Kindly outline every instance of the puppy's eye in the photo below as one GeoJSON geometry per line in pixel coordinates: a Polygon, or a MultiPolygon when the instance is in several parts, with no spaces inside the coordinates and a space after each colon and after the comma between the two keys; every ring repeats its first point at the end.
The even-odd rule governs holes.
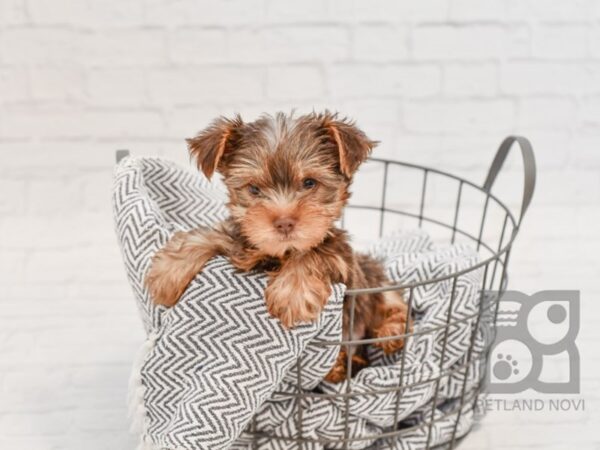
{"type": "Polygon", "coordinates": [[[304,189],[311,189],[317,186],[317,181],[311,178],[307,178],[305,179],[304,179],[302,184],[304,189]]]}
{"type": "Polygon", "coordinates": [[[253,185],[248,185],[248,190],[251,195],[255,196],[259,196],[261,192],[259,188],[257,186],[253,185]]]}

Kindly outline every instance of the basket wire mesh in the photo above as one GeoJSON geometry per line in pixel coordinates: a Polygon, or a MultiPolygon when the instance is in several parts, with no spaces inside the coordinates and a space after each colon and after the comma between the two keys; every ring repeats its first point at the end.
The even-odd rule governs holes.
{"type": "MultiPolygon", "coordinates": [[[[317,345],[334,345],[343,348],[398,339],[406,339],[400,357],[400,375],[396,387],[364,392],[352,392],[352,382],[346,382],[346,393],[332,394],[303,390],[302,385],[302,366],[299,359],[296,365],[297,379],[296,393],[276,392],[275,396],[296,399],[296,436],[279,436],[257,431],[256,418],[251,422],[252,449],[259,449],[259,441],[276,440],[295,445],[300,450],[323,446],[349,449],[352,444],[361,441],[368,442],[376,439],[376,449],[394,448],[393,442],[416,428],[422,428],[427,434],[425,449],[432,448],[432,430],[435,422],[455,416],[451,437],[443,446],[450,449],[457,447],[459,440],[458,427],[464,407],[469,401],[475,409],[479,396],[485,389],[485,370],[473,388],[467,389],[467,381],[473,357],[477,333],[483,321],[489,322],[492,337],[487,340],[482,355],[482,367],[486,367],[493,340],[500,299],[506,289],[508,277],[507,270],[511,248],[534,192],[536,171],[533,151],[528,139],[512,135],[502,142],[491,165],[484,183],[480,185],[443,171],[414,164],[384,159],[370,159],[370,163],[381,168],[381,193],[378,204],[348,204],[347,211],[370,212],[377,215],[378,236],[383,236],[388,219],[393,217],[411,220],[420,227],[429,226],[444,230],[450,235],[446,237],[452,245],[459,240],[471,242],[481,255],[481,261],[466,269],[441,277],[403,285],[381,286],[346,291],[347,301],[351,302],[350,334],[348,339],[335,342],[322,342],[317,345]],[[450,302],[445,325],[411,332],[407,329],[400,335],[382,338],[354,339],[352,335],[354,324],[354,306],[357,295],[395,290],[404,294],[410,316],[413,309],[414,292],[418,287],[452,279],[450,302]],[[403,384],[407,341],[419,334],[438,331],[443,328],[442,352],[438,376],[418,383],[435,383],[429,418],[415,426],[401,427],[398,420],[400,401],[405,390],[412,386],[403,384]],[[350,437],[350,400],[356,396],[384,394],[395,391],[394,425],[391,430],[372,436],[350,437]],[[329,399],[344,399],[344,439],[317,439],[303,436],[303,400],[310,397],[329,399]],[[491,190],[509,152],[516,142],[523,158],[524,180],[523,196],[519,215],[515,217],[507,205],[494,195],[491,190]],[[418,211],[413,212],[393,204],[388,195],[392,178],[389,173],[393,169],[409,170],[421,177],[418,211]],[[452,316],[458,278],[475,270],[483,270],[478,311],[474,315],[457,319],[452,316]],[[443,367],[450,329],[456,322],[474,319],[465,363],[451,369],[443,367]],[[436,177],[454,184],[454,199],[453,214],[448,221],[428,213],[427,193],[436,177]],[[436,416],[441,381],[445,378],[463,370],[462,388],[457,407],[436,416]],[[461,224],[461,213],[467,208],[466,190],[474,192],[484,203],[480,211],[469,211],[478,216],[475,226],[470,228],[461,224]],[[498,210],[500,219],[492,228],[489,217],[491,208],[498,210]]],[[[348,381],[352,370],[352,352],[347,351],[348,381]]]]}

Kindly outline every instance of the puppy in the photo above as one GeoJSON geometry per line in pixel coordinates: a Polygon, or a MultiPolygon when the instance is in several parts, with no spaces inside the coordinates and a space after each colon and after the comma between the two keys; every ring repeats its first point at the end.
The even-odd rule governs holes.
{"type": "MultiPolygon", "coordinates": [[[[154,257],[145,281],[155,304],[174,306],[187,286],[210,258],[224,254],[240,271],[263,270],[268,276],[265,298],[268,311],[287,328],[306,321],[315,321],[331,293],[331,283],[343,283],[350,289],[384,286],[389,283],[379,262],[368,256],[355,253],[350,246],[348,234],[335,226],[350,195],[349,188],[354,174],[376,144],[351,122],[329,112],[308,114],[296,118],[280,113],[274,117],[266,115],[251,123],[244,123],[239,116],[232,119],[219,118],[195,137],[187,140],[189,151],[204,174],[210,179],[216,171],[222,175],[229,194],[229,218],[212,228],[203,228],[177,233],[154,257]]],[[[357,295],[355,302],[353,339],[386,337],[403,334],[413,328],[407,313],[407,306],[397,291],[383,293],[357,295]]],[[[343,349],[326,380],[338,383],[347,377],[347,353],[343,349]]],[[[350,334],[350,302],[347,297],[344,302],[343,333],[345,340],[350,334]]],[[[387,353],[402,349],[403,339],[392,339],[377,344],[387,353]]],[[[357,370],[368,364],[361,352],[351,347],[353,365],[357,370]]]]}

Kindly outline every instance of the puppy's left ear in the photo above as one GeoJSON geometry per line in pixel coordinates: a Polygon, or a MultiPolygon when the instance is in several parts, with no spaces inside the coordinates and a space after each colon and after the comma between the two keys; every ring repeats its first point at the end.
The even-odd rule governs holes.
{"type": "Polygon", "coordinates": [[[368,157],[373,149],[379,143],[369,139],[364,132],[357,127],[354,122],[344,118],[339,118],[337,113],[334,114],[327,112],[323,114],[323,125],[329,133],[330,137],[337,147],[339,154],[340,170],[347,178],[351,178],[358,168],[368,157]]]}
{"type": "Polygon", "coordinates": [[[212,122],[209,126],[194,137],[186,140],[190,154],[195,158],[198,166],[209,180],[222,163],[225,156],[233,151],[236,146],[239,139],[239,131],[244,124],[240,116],[238,115],[231,119],[220,117],[212,122]]]}

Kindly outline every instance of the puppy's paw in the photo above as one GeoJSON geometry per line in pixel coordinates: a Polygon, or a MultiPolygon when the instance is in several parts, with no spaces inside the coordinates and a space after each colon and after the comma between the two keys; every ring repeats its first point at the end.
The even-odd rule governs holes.
{"type": "Polygon", "coordinates": [[[152,299],[155,304],[163,305],[169,307],[175,305],[187,285],[186,281],[183,279],[177,269],[177,261],[170,255],[166,252],[160,251],[153,257],[150,269],[147,274],[145,281],[152,299]]]}
{"type": "Polygon", "coordinates": [[[202,268],[206,262],[213,254],[204,242],[192,233],[179,232],[160,250],[154,255],[150,268],[145,278],[145,282],[154,303],[170,307],[175,305],[193,278],[202,268]]]}
{"type": "MultiPolygon", "coordinates": [[[[407,321],[406,311],[402,310],[396,310],[394,311],[389,311],[379,327],[373,331],[374,337],[379,338],[398,336],[413,332],[413,327],[412,320],[407,321]]],[[[405,339],[403,336],[402,338],[392,339],[376,343],[374,345],[379,347],[383,350],[385,354],[391,354],[402,349],[404,347],[405,339]]]]}
{"type": "MultiPolygon", "coordinates": [[[[346,350],[341,350],[339,353],[334,365],[324,379],[326,381],[333,383],[339,383],[347,379],[348,375],[347,366],[347,354],[346,350]]],[[[354,354],[352,357],[352,377],[362,369],[368,366],[368,362],[365,358],[358,354],[354,354]]]]}
{"type": "Polygon", "coordinates": [[[317,319],[327,301],[330,294],[330,285],[314,277],[308,277],[304,278],[299,274],[289,271],[283,271],[274,275],[269,282],[265,291],[265,299],[268,312],[274,317],[279,319],[284,328],[290,328],[301,322],[311,322],[317,319]]]}
{"type": "Polygon", "coordinates": [[[339,353],[335,363],[328,373],[324,378],[325,381],[332,383],[339,383],[343,381],[347,378],[347,369],[346,364],[347,358],[347,354],[345,350],[341,350],[339,353]]]}
{"type": "Polygon", "coordinates": [[[359,354],[354,354],[352,357],[352,376],[353,376],[359,371],[363,368],[367,367],[369,364],[368,360],[364,357],[359,354]]]}

